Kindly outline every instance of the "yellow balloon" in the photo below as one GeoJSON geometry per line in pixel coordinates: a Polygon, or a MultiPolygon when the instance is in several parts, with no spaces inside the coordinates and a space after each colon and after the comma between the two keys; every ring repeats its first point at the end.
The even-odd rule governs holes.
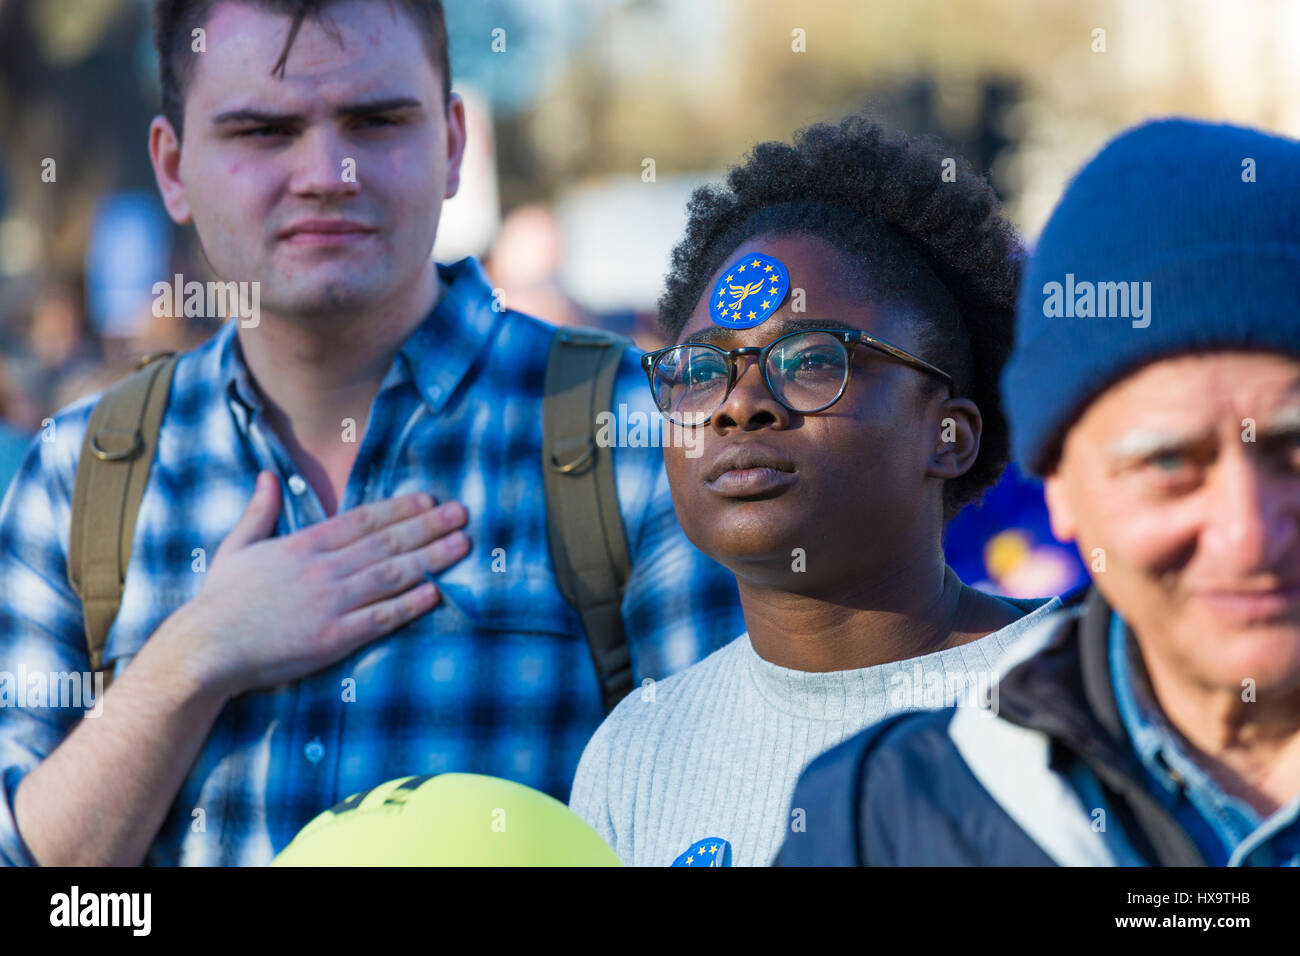
{"type": "Polygon", "coordinates": [[[561,802],[532,788],[499,778],[476,774],[449,773],[392,780],[353,796],[311,820],[273,861],[272,866],[620,866],[619,858],[597,832],[561,802]]]}

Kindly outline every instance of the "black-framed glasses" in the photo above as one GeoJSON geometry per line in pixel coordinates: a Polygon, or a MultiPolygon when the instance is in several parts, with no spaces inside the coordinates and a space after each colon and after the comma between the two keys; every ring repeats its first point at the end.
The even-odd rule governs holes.
{"type": "Polygon", "coordinates": [[[860,330],[812,328],[788,332],[762,347],[745,347],[728,350],[707,343],[686,343],[648,352],[641,357],[641,366],[647,375],[657,408],[670,422],[687,427],[705,426],[726,400],[738,380],[737,358],[749,355],[757,355],[763,380],[773,398],[794,413],[808,414],[828,409],[844,395],[850,373],[850,348],[860,344],[941,379],[951,388],[953,380],[946,372],[912,354],[860,330]]]}

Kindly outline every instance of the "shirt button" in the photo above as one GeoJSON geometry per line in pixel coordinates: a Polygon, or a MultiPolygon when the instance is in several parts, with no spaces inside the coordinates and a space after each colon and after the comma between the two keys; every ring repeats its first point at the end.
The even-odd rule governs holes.
{"type": "Polygon", "coordinates": [[[319,737],[316,737],[305,746],[304,751],[305,758],[314,765],[322,759],[325,753],[325,749],[319,737]]]}
{"type": "Polygon", "coordinates": [[[294,495],[301,495],[307,490],[307,484],[303,478],[298,474],[293,474],[288,480],[289,488],[294,495]]]}

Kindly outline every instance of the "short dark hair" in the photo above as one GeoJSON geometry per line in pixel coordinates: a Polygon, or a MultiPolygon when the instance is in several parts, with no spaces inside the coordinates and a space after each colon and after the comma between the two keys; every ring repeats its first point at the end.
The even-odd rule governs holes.
{"type": "MultiPolygon", "coordinates": [[[[328,7],[342,0],[155,0],[154,21],[154,41],[159,59],[162,110],[180,138],[182,132],[185,99],[194,68],[194,58],[190,55],[192,31],[203,25],[218,2],[236,2],[293,18],[286,42],[279,59],[270,72],[282,74],[290,50],[305,19],[310,16],[329,29],[323,15],[328,7]]],[[[444,108],[449,105],[451,81],[448,38],[442,0],[385,0],[391,7],[395,5],[405,10],[419,27],[430,59],[443,80],[444,108]]]]}
{"type": "Polygon", "coordinates": [[[1009,459],[1008,431],[1000,400],[999,377],[1013,345],[1015,300],[1024,252],[1014,227],[1001,216],[999,200],[987,180],[931,139],[889,132],[861,113],[835,124],[819,123],[798,131],[792,144],[767,142],[756,145],[744,163],[730,170],[725,185],[700,186],[689,200],[687,233],[674,249],[659,312],[661,330],[675,343],[704,291],[706,282],[738,245],[759,235],[806,235],[822,239],[857,264],[872,298],[918,306],[924,320],[922,356],[952,375],[954,395],[969,397],[980,409],[983,425],[979,454],[969,471],[944,485],[945,522],[997,482],[1009,459]]]}

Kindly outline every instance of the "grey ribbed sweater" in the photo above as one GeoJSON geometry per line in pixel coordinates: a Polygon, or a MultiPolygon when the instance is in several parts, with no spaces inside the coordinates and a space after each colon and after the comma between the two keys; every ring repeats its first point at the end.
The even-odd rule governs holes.
{"type": "MultiPolygon", "coordinates": [[[[801,809],[788,807],[799,774],[818,755],[862,729],[896,712],[959,704],[963,689],[986,696],[997,675],[997,660],[1010,644],[1061,604],[1055,597],[1050,602],[1005,600],[1029,614],[1007,627],[969,644],[917,658],[848,671],[813,673],[779,667],[757,656],[746,633],[687,670],[627,696],[601,725],[581,757],[571,796],[571,808],[600,832],[627,865],[668,866],[700,840],[727,841],[732,866],[770,865],[791,827],[799,825],[801,809]]],[[[715,850],[706,860],[720,859],[715,850]]]]}

